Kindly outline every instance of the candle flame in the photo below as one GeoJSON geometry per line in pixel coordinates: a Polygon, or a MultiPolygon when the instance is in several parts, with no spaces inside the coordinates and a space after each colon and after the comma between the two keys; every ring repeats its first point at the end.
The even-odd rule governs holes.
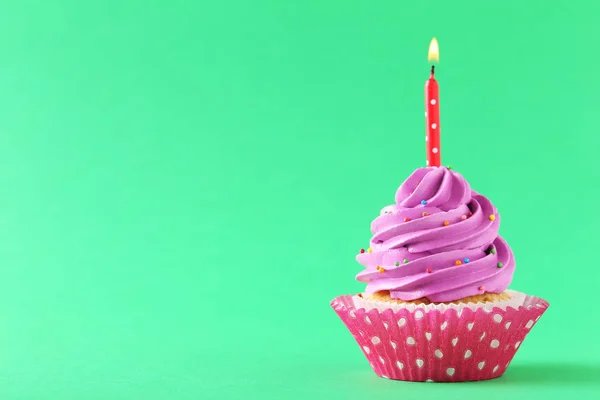
{"type": "Polygon", "coordinates": [[[429,63],[435,63],[439,62],[439,48],[438,43],[436,38],[434,37],[431,41],[429,48],[428,59],[429,63]]]}

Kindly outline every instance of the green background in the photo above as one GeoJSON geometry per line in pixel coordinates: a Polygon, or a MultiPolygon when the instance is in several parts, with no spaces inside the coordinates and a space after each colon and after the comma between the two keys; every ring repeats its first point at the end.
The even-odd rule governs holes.
{"type": "Polygon", "coordinates": [[[600,278],[598,263],[598,108],[600,104],[598,4],[594,1],[505,1],[501,2],[403,1],[49,1],[2,1],[0,15],[0,397],[6,399],[316,399],[560,398],[577,390],[581,399],[600,394],[600,348],[597,300],[600,278]],[[363,290],[353,276],[362,269],[353,256],[369,243],[369,223],[392,199],[399,184],[416,168],[425,165],[423,86],[428,74],[427,49],[433,35],[439,39],[442,60],[439,69],[443,163],[449,163],[495,203],[503,217],[501,231],[516,253],[517,269],[511,288],[548,298],[551,307],[523,345],[505,376],[494,381],[454,385],[402,383],[377,378],[328,302],[335,296],[363,290]]]}

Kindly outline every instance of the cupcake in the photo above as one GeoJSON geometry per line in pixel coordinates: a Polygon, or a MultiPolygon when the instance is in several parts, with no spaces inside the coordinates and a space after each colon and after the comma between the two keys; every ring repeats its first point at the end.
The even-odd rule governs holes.
{"type": "Polygon", "coordinates": [[[357,295],[340,296],[332,301],[331,305],[355,338],[376,374],[384,378],[413,381],[465,381],[491,379],[502,375],[527,334],[549,305],[545,300],[508,289],[516,267],[514,256],[508,244],[499,234],[500,216],[488,198],[475,192],[460,174],[445,167],[418,168],[402,183],[395,196],[395,204],[385,207],[371,225],[372,236],[369,247],[360,251],[356,260],[365,267],[355,278],[366,285],[365,291],[357,295]]]}

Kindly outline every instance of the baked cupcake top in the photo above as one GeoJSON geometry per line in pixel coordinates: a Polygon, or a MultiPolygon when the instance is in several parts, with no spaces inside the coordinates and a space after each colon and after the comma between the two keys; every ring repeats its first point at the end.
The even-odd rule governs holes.
{"type": "Polygon", "coordinates": [[[367,283],[366,293],[388,290],[392,298],[407,300],[426,298],[433,302],[446,302],[487,292],[499,293],[506,289],[512,280],[515,264],[512,251],[507,244],[498,234],[500,217],[496,209],[486,197],[475,192],[460,174],[445,167],[418,168],[402,184],[395,194],[395,204],[385,207],[371,225],[372,236],[369,248],[357,256],[357,261],[366,268],[356,276],[357,280],[367,283]]]}

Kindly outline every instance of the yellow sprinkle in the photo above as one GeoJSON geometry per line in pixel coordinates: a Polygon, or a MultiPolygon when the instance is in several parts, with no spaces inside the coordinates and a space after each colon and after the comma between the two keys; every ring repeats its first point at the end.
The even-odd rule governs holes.
{"type": "Polygon", "coordinates": [[[368,248],[367,251],[368,253],[372,253],[372,249],[370,248],[368,248]]]}
{"type": "Polygon", "coordinates": [[[494,221],[495,219],[496,218],[494,214],[491,214],[489,217],[490,220],[494,221]]]}
{"type": "Polygon", "coordinates": [[[377,268],[381,274],[382,273],[385,272],[385,269],[381,267],[378,266],[377,268]]]}
{"type": "Polygon", "coordinates": [[[449,226],[450,224],[450,222],[448,221],[444,221],[443,224],[445,226],[449,226]]]}

